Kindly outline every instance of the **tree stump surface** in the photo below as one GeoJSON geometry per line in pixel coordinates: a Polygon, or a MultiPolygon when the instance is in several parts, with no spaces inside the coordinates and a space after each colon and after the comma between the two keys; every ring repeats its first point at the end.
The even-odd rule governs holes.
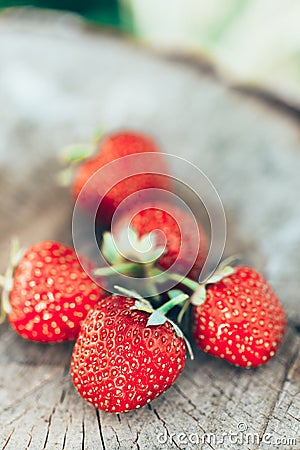
{"type": "Polygon", "coordinates": [[[289,320],[287,336],[277,356],[265,366],[252,370],[243,370],[198,352],[194,361],[189,360],[183,373],[169,390],[147,407],[128,413],[114,415],[95,410],[79,397],[72,385],[69,374],[69,364],[73,343],[47,346],[26,342],[15,334],[6,323],[0,330],[0,449],[5,450],[78,449],[82,450],[147,449],[299,449],[300,367],[299,345],[300,239],[300,175],[299,124],[295,118],[274,109],[257,99],[229,89],[198,66],[155,54],[132,41],[86,27],[77,19],[66,14],[38,13],[32,11],[0,16],[0,185],[1,189],[0,254],[1,274],[6,268],[11,236],[17,235],[24,246],[43,239],[59,239],[71,245],[71,223],[72,205],[68,190],[57,186],[55,176],[59,168],[57,156],[61,148],[73,142],[85,142],[99,124],[107,131],[127,127],[147,132],[157,139],[166,152],[182,156],[196,164],[208,175],[219,193],[226,211],[228,226],[226,253],[241,253],[246,261],[264,272],[284,304],[289,320]]]}

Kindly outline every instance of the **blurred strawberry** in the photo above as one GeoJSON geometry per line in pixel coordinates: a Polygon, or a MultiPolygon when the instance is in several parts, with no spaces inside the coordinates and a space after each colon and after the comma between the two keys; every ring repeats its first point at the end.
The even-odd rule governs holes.
{"type": "Polygon", "coordinates": [[[89,213],[96,212],[101,199],[101,205],[97,213],[97,221],[106,226],[110,224],[111,219],[114,212],[118,206],[125,198],[134,193],[143,189],[153,188],[157,188],[165,190],[171,190],[171,182],[167,175],[167,168],[159,149],[155,142],[149,137],[140,133],[129,131],[121,131],[109,136],[99,143],[98,152],[95,156],[81,163],[77,170],[72,189],[73,195],[75,200],[79,197],[80,206],[89,213]],[[106,171],[97,175],[85,186],[89,179],[100,169],[112,162],[124,157],[141,153],[145,155],[142,159],[130,160],[124,158],[118,167],[114,166],[110,173],[106,171]],[[155,153],[157,156],[154,163],[153,158],[149,159],[147,152],[155,153]],[[135,175],[130,175],[130,171],[134,169],[142,173],[135,175]],[[150,173],[152,170],[159,173],[150,173]],[[84,191],[79,195],[85,185],[84,191]]]}
{"type": "MultiPolygon", "coordinates": [[[[192,279],[198,279],[201,270],[205,261],[207,254],[207,238],[205,233],[201,226],[195,222],[194,216],[187,211],[169,203],[163,202],[154,202],[156,206],[141,205],[140,210],[135,214],[130,211],[122,217],[115,225],[114,233],[116,237],[116,241],[120,243],[120,248],[122,248],[122,239],[125,240],[125,234],[128,233],[128,226],[136,233],[138,238],[142,242],[142,247],[139,247],[139,241],[134,242],[135,238],[133,234],[129,239],[139,254],[133,255],[142,260],[147,253],[143,251],[143,244],[146,247],[152,244],[150,251],[150,257],[157,248],[160,249],[161,256],[156,261],[157,266],[165,270],[169,269],[175,263],[175,273],[187,274],[192,279]]],[[[129,247],[128,251],[129,257],[132,250],[129,247]]],[[[127,254],[125,248],[123,254],[127,254]]]]}

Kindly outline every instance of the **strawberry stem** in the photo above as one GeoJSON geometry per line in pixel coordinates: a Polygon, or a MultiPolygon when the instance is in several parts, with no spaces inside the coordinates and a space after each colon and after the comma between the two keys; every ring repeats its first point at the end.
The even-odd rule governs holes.
{"type": "Polygon", "coordinates": [[[173,273],[168,273],[161,270],[156,267],[152,267],[148,272],[148,276],[151,277],[160,276],[158,275],[163,275],[161,281],[164,282],[168,279],[176,281],[179,283],[184,285],[190,289],[190,290],[195,291],[198,289],[199,285],[197,282],[189,278],[179,274],[173,273]]]}
{"type": "Polygon", "coordinates": [[[184,304],[181,309],[177,317],[177,321],[180,325],[182,321],[182,320],[188,309],[190,305],[191,301],[191,296],[184,304]]]}
{"type": "Polygon", "coordinates": [[[186,302],[186,300],[190,297],[186,294],[183,293],[171,299],[167,302],[162,305],[158,308],[155,310],[165,315],[166,314],[172,309],[176,306],[183,306],[186,302]]]}
{"type": "Polygon", "coordinates": [[[158,301],[160,300],[160,296],[159,294],[155,283],[152,283],[151,278],[151,272],[153,265],[153,263],[149,263],[147,264],[143,264],[143,268],[144,276],[147,280],[147,290],[150,297],[152,297],[153,300],[158,301]]]}
{"type": "Polygon", "coordinates": [[[126,274],[132,274],[132,275],[137,273],[141,270],[139,264],[135,263],[124,262],[124,263],[115,264],[108,267],[98,268],[93,271],[94,275],[99,276],[107,276],[116,275],[117,273],[126,274]]]}
{"type": "Polygon", "coordinates": [[[168,275],[168,278],[179,282],[179,283],[184,285],[193,291],[194,291],[198,288],[199,284],[195,281],[187,277],[183,277],[183,276],[179,274],[171,273],[172,274],[168,275]]]}
{"type": "Polygon", "coordinates": [[[125,295],[130,296],[136,299],[135,304],[131,309],[136,309],[150,314],[147,322],[147,326],[158,326],[163,324],[168,321],[173,326],[174,330],[178,337],[181,337],[184,341],[191,359],[194,359],[193,351],[189,342],[182,331],[179,326],[170,319],[166,317],[166,313],[174,307],[179,306],[185,303],[188,299],[188,295],[183,293],[177,295],[173,297],[166,303],[157,309],[153,309],[152,305],[135,291],[131,291],[126,289],[119,286],[115,286],[115,288],[125,295]]]}

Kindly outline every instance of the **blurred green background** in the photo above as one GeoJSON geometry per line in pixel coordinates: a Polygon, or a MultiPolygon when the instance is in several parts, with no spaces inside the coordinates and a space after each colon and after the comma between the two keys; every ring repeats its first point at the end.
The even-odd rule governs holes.
{"type": "Polygon", "coordinates": [[[286,0],[215,0],[211,2],[207,0],[80,0],[22,0],[6,1],[0,0],[0,10],[9,7],[25,6],[70,11],[81,16],[85,20],[95,25],[133,34],[135,39],[165,54],[186,55],[210,65],[221,79],[233,86],[240,86],[266,94],[300,111],[300,2],[291,2],[287,5],[286,0]]]}
{"type": "Polygon", "coordinates": [[[121,27],[121,23],[118,5],[118,0],[42,0],[36,0],[28,1],[24,0],[6,1],[0,0],[0,8],[4,8],[16,6],[28,6],[53,9],[71,11],[79,14],[89,21],[96,24],[117,27],[121,27]]]}

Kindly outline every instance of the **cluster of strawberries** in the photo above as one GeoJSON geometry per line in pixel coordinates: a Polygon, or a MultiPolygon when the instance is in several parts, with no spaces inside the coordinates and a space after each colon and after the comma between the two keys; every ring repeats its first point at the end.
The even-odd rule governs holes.
{"type": "MultiPolygon", "coordinates": [[[[7,314],[9,323],[22,337],[36,342],[55,343],[77,339],[71,362],[71,373],[74,385],[82,397],[99,409],[111,412],[122,412],[144,406],[169,388],[185,367],[186,349],[191,350],[190,345],[179,327],[184,313],[195,343],[201,350],[226,360],[238,366],[250,368],[266,363],[276,352],[284,336],[286,324],[285,313],[277,297],[264,277],[252,268],[243,266],[232,267],[228,261],[223,262],[205,283],[201,284],[197,281],[207,255],[207,240],[204,232],[199,224],[200,245],[187,277],[171,272],[168,276],[178,285],[163,295],[158,295],[154,285],[148,298],[135,291],[120,287],[118,294],[111,295],[90,277],[83,269],[74,250],[58,242],[43,241],[22,252],[13,244],[10,266],[0,280],[2,286],[1,319],[7,314]],[[170,310],[180,312],[176,320],[170,319],[170,310]]],[[[107,232],[103,234],[103,252],[114,270],[127,275],[145,273],[150,278],[163,274],[178,258],[183,239],[186,249],[179,259],[184,269],[185,261],[194,250],[194,243],[188,231],[191,218],[188,213],[177,206],[160,203],[149,208],[141,207],[131,220],[130,231],[137,242],[160,230],[165,237],[165,248],[149,263],[142,260],[133,263],[109,248],[110,237],[107,232]],[[180,217],[181,227],[173,217],[180,217]]],[[[74,199],[77,199],[83,187],[94,173],[112,161],[127,155],[154,152],[161,157],[159,149],[149,137],[131,132],[121,132],[112,135],[101,142],[96,155],[78,165],[73,185],[74,199]]],[[[103,227],[108,226],[115,211],[122,201],[139,189],[157,188],[165,190],[173,190],[168,177],[145,173],[125,178],[104,194],[100,186],[90,183],[81,205],[88,214],[102,195],[102,201],[97,213],[97,219],[103,227]]],[[[101,277],[110,276],[109,270],[94,267],[91,262],[85,261],[91,271],[101,277]]],[[[120,219],[119,230],[132,216],[129,212],[120,219]]],[[[155,245],[160,249],[161,243],[158,236],[155,245]]],[[[126,164],[121,171],[126,171],[126,164]]]]}

